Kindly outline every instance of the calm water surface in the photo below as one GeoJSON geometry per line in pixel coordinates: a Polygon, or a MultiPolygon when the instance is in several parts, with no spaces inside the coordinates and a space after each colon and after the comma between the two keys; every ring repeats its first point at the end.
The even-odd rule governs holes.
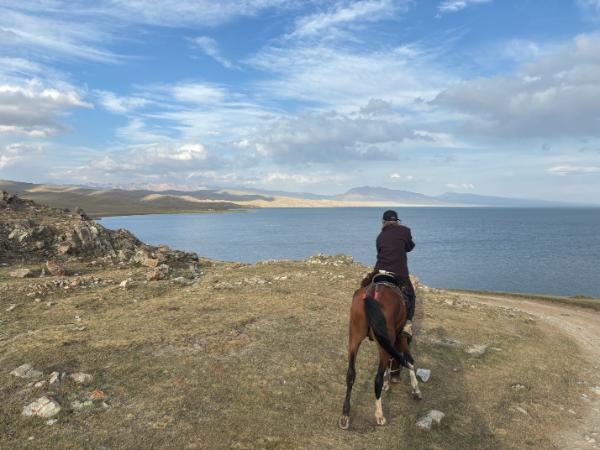
{"type": "MultiPolygon", "coordinates": [[[[435,287],[456,288],[565,295],[584,295],[600,297],[600,209],[584,208],[571,209],[521,208],[398,208],[399,214],[404,224],[410,227],[417,246],[409,256],[410,271],[420,277],[425,284],[435,287]]],[[[299,259],[321,252],[331,254],[342,253],[350,255],[364,264],[371,265],[375,263],[375,239],[379,231],[382,208],[289,208],[283,209],[263,209],[247,212],[215,214],[151,215],[106,218],[101,221],[108,228],[127,228],[144,241],[153,244],[166,244],[177,249],[191,250],[210,258],[253,263],[265,259],[299,259]]]]}

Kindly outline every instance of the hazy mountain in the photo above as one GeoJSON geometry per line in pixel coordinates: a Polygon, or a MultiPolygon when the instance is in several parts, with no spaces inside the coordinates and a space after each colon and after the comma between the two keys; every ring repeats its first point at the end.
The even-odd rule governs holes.
{"type": "Polygon", "coordinates": [[[550,201],[535,199],[522,199],[493,196],[487,196],[468,193],[447,192],[441,195],[434,197],[444,203],[465,205],[482,206],[507,207],[553,207],[576,206],[576,205],[563,202],[550,201]]]}
{"type": "Polygon", "coordinates": [[[409,191],[391,189],[380,187],[363,186],[350,189],[346,193],[335,196],[335,199],[347,201],[388,202],[391,204],[408,204],[431,205],[442,205],[444,202],[438,199],[422,194],[409,191]]]}

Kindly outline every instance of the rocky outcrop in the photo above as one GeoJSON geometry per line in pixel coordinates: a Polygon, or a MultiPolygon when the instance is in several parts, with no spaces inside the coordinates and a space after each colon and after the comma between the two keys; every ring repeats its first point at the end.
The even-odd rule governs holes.
{"type": "Polygon", "coordinates": [[[143,265],[154,268],[162,264],[193,263],[198,261],[197,254],[171,250],[166,246],[156,247],[144,244],[128,231],[123,229],[111,230],[92,220],[81,209],[71,210],[50,208],[2,191],[0,198],[0,261],[47,262],[47,268],[50,273],[63,274],[62,263],[71,258],[107,258],[117,262],[124,262],[143,265]]]}

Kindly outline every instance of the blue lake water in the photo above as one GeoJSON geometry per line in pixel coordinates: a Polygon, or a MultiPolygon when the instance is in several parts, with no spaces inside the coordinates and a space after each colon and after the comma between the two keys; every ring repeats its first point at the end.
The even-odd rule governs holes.
{"type": "MultiPolygon", "coordinates": [[[[425,284],[435,287],[455,288],[563,295],[586,295],[600,298],[600,209],[588,208],[398,208],[399,214],[404,224],[411,228],[417,248],[409,255],[409,267],[425,284]]],[[[344,253],[367,265],[375,263],[375,240],[380,228],[380,217],[384,208],[287,208],[283,209],[261,209],[248,212],[213,214],[151,215],[104,218],[101,223],[108,228],[127,228],[143,241],[153,244],[166,244],[174,248],[194,251],[203,256],[217,259],[252,263],[267,259],[300,259],[320,252],[329,254],[344,253]]]]}

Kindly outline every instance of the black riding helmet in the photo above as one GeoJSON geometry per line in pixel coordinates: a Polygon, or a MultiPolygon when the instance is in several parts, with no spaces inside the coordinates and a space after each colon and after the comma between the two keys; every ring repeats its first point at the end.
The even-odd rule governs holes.
{"type": "Polygon", "coordinates": [[[396,211],[392,210],[388,210],[384,212],[383,217],[383,221],[399,221],[396,211]]]}

